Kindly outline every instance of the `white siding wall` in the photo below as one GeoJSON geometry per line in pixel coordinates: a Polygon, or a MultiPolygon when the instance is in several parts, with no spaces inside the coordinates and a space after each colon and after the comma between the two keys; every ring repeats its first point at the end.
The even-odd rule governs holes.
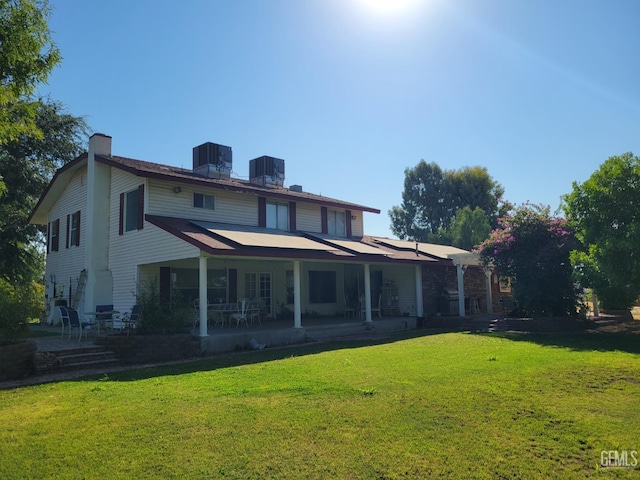
{"type": "Polygon", "coordinates": [[[178,184],[157,180],[149,180],[149,214],[200,220],[245,225],[258,225],[258,197],[256,196],[194,186],[180,185],[181,193],[174,193],[173,188],[178,184]],[[215,196],[215,210],[211,210],[193,207],[193,192],[215,196]]]}
{"type": "Polygon", "coordinates": [[[55,275],[57,286],[64,289],[64,298],[69,299],[69,288],[70,282],[75,293],[78,275],[87,266],[84,257],[84,247],[86,239],[86,203],[87,199],[86,176],[86,167],[77,171],[62,194],[49,213],[48,222],[59,219],[60,223],[59,238],[59,250],[48,254],[46,260],[46,280],[49,285],[51,275],[55,275]],[[80,220],[80,245],[67,247],[67,216],[79,210],[81,211],[80,220]]]}
{"type": "MultiPolygon", "coordinates": [[[[121,310],[129,310],[135,302],[135,295],[138,272],[138,265],[195,257],[199,255],[199,249],[146,222],[142,230],[135,230],[119,235],[119,208],[120,194],[135,190],[140,184],[145,183],[145,179],[141,179],[118,169],[112,169],[110,221],[111,228],[109,233],[110,252],[109,265],[113,278],[113,298],[114,308],[121,310]]],[[[154,190],[145,184],[145,213],[149,212],[149,204],[153,205],[153,197],[148,192],[154,190]]],[[[171,215],[168,211],[164,215],[171,215]]]]}
{"type": "Polygon", "coordinates": [[[361,237],[364,235],[363,220],[364,212],[358,211],[352,211],[352,215],[356,215],[356,219],[352,221],[352,237],[361,237]]]}
{"type": "Polygon", "coordinates": [[[321,225],[321,206],[314,204],[297,203],[296,208],[296,225],[298,230],[315,233],[321,233],[322,230],[321,225]]]}

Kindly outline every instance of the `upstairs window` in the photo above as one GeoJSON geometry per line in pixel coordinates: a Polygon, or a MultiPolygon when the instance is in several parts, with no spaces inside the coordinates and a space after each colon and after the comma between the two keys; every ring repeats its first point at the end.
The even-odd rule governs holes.
{"type": "Polygon", "coordinates": [[[48,252],[53,252],[59,250],[59,231],[60,219],[53,220],[55,221],[49,223],[48,228],[48,233],[49,233],[47,246],[48,248],[48,252]]]}
{"type": "Polygon", "coordinates": [[[80,246],[80,210],[72,214],[67,215],[67,242],[66,247],[68,248],[72,246],[80,246]]]}
{"type": "Polygon", "coordinates": [[[139,198],[138,189],[126,193],[125,204],[125,231],[129,231],[138,229],[138,213],[140,205],[139,204],[139,198]]]}
{"type": "Polygon", "coordinates": [[[124,193],[124,192],[120,194],[119,230],[119,234],[121,235],[125,232],[143,229],[144,223],[144,185],[140,185],[137,189],[124,193]]]}
{"type": "Polygon", "coordinates": [[[287,231],[289,230],[289,218],[288,205],[279,203],[266,203],[266,227],[276,229],[287,231]]]}
{"type": "Polygon", "coordinates": [[[214,210],[215,208],[215,199],[213,195],[209,195],[197,193],[193,193],[193,206],[196,208],[201,208],[205,209],[214,210]]]}
{"type": "Polygon", "coordinates": [[[328,210],[327,215],[327,225],[328,229],[327,233],[333,235],[345,237],[346,235],[346,229],[345,212],[343,211],[328,210]]]}

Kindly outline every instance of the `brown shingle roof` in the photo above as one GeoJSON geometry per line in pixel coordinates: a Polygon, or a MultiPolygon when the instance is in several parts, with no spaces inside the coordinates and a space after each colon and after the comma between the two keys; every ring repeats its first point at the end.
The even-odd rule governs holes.
{"type": "Polygon", "coordinates": [[[96,160],[109,165],[126,171],[140,177],[153,178],[172,181],[185,184],[193,184],[213,188],[240,192],[267,197],[278,198],[290,201],[298,201],[318,204],[359,211],[363,211],[380,214],[380,210],[373,208],[306,192],[296,192],[283,187],[268,185],[264,186],[255,184],[249,181],[235,178],[225,179],[209,178],[195,173],[191,170],[118,156],[108,156],[96,155],[96,160]]]}

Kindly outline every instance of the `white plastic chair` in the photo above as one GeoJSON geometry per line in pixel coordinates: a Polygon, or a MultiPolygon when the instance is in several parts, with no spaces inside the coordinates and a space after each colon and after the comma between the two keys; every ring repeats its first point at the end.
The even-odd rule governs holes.
{"type": "Polygon", "coordinates": [[[237,329],[241,323],[245,323],[243,324],[248,327],[247,313],[247,309],[249,302],[247,298],[243,298],[241,302],[238,302],[238,312],[234,313],[230,317],[230,323],[235,320],[237,329]]]}
{"type": "Polygon", "coordinates": [[[262,300],[259,296],[250,301],[247,309],[247,313],[248,323],[252,325],[256,320],[261,326],[261,320],[262,300]]]}
{"type": "Polygon", "coordinates": [[[344,316],[345,318],[350,315],[355,318],[355,314],[356,308],[354,307],[356,306],[351,303],[349,303],[349,298],[346,294],[344,297],[345,308],[344,311],[344,316]]]}
{"type": "Polygon", "coordinates": [[[372,306],[371,311],[372,315],[375,312],[377,312],[379,318],[381,318],[381,302],[382,294],[380,294],[379,297],[377,307],[372,306]]]}

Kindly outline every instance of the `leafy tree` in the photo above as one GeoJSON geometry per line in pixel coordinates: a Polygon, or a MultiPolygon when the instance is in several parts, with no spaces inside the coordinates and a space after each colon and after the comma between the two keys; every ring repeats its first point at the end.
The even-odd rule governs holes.
{"type": "Polygon", "coordinates": [[[393,206],[389,212],[392,232],[401,239],[410,239],[418,241],[428,241],[441,243],[450,242],[451,235],[450,228],[454,217],[460,208],[469,207],[472,211],[478,207],[485,213],[491,225],[495,227],[497,219],[505,210],[505,205],[500,203],[504,191],[503,187],[492,179],[485,168],[477,166],[463,168],[459,170],[442,170],[435,162],[428,163],[422,160],[413,168],[405,168],[405,177],[402,206],[393,206]]]}
{"type": "Polygon", "coordinates": [[[551,216],[549,208],[527,203],[515,209],[514,213],[501,218],[497,229],[492,232],[490,238],[483,242],[478,250],[484,265],[495,269],[497,273],[503,276],[511,277],[513,296],[522,314],[559,316],[576,313],[577,293],[573,281],[570,254],[575,245],[574,236],[568,227],[565,219],[551,216]]]}
{"type": "Polygon", "coordinates": [[[44,286],[33,281],[18,285],[11,283],[4,279],[0,278],[0,310],[2,313],[0,316],[0,345],[13,343],[21,339],[27,335],[28,331],[28,322],[39,316],[42,310],[42,301],[44,294],[44,286]]]}
{"type": "Polygon", "coordinates": [[[452,245],[466,250],[470,250],[479,245],[489,236],[491,229],[487,216],[481,208],[477,207],[472,210],[468,205],[457,211],[454,217],[450,228],[451,240],[452,245]]]}
{"type": "Polygon", "coordinates": [[[50,11],[46,0],[0,0],[0,146],[23,135],[27,134],[41,136],[36,125],[38,102],[31,99],[38,84],[46,82],[49,74],[61,58],[59,51],[53,42],[47,23],[50,11]]]}
{"type": "Polygon", "coordinates": [[[0,276],[12,281],[27,281],[37,277],[42,271],[42,253],[37,244],[44,232],[42,228],[28,223],[29,215],[57,168],[78,156],[84,149],[84,140],[87,136],[88,128],[84,119],[65,113],[63,107],[60,103],[44,100],[38,103],[34,125],[43,133],[39,138],[24,133],[6,144],[0,151],[0,175],[4,177],[7,187],[6,193],[0,199],[0,276]]]}
{"type": "Polygon", "coordinates": [[[572,261],[582,285],[596,290],[604,308],[615,309],[629,309],[640,294],[640,159],[631,153],[626,153],[620,156],[612,156],[582,184],[574,182],[572,192],[563,197],[563,207],[565,214],[582,244],[582,248],[572,253],[572,261]]]}

